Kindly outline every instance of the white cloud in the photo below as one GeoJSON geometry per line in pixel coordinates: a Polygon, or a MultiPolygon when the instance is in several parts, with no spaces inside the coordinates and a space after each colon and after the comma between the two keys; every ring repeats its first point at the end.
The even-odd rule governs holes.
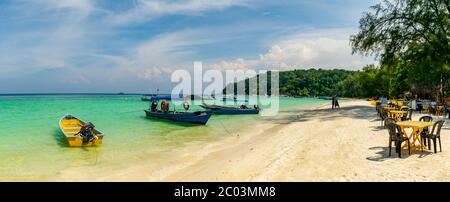
{"type": "Polygon", "coordinates": [[[192,47],[194,46],[211,43],[214,39],[210,39],[201,37],[203,33],[199,30],[184,30],[175,32],[163,34],[155,37],[148,41],[143,43],[137,47],[136,56],[138,61],[146,63],[150,62],[159,61],[162,63],[171,63],[175,61],[191,54],[192,52],[192,47]]]}
{"type": "Polygon", "coordinates": [[[71,62],[70,59],[74,56],[81,53],[84,54],[89,53],[88,49],[92,48],[92,43],[90,43],[93,39],[88,36],[88,32],[86,27],[89,16],[94,8],[93,1],[85,0],[53,0],[29,1],[19,0],[4,10],[8,11],[9,23],[21,28],[23,30],[7,33],[0,38],[1,48],[5,51],[0,51],[0,69],[9,69],[9,76],[28,74],[47,69],[69,67],[71,62]],[[27,26],[20,26],[23,22],[27,26]]]}
{"type": "MultiPolygon", "coordinates": [[[[122,12],[117,12],[100,7],[94,0],[47,0],[33,1],[17,0],[14,5],[2,9],[10,19],[0,19],[13,25],[16,30],[2,33],[0,40],[0,77],[8,79],[23,78],[34,78],[32,74],[51,69],[58,69],[56,76],[69,74],[75,79],[60,81],[69,84],[81,83],[87,84],[91,81],[106,81],[105,86],[124,81],[123,85],[135,85],[136,80],[146,82],[156,78],[162,78],[179,68],[190,69],[194,60],[202,60],[205,54],[199,51],[212,50],[210,47],[202,50],[202,45],[207,45],[239,41],[240,37],[261,33],[272,33],[270,37],[293,32],[294,28],[262,21],[246,21],[225,25],[221,24],[192,29],[175,30],[145,39],[141,35],[138,39],[123,37],[122,32],[130,31],[124,25],[150,21],[155,18],[167,15],[200,15],[208,11],[218,11],[235,6],[249,6],[250,0],[188,0],[184,1],[174,0],[169,1],[155,0],[137,0],[135,5],[122,12]]],[[[235,60],[220,60],[221,55],[215,55],[209,66],[216,69],[265,69],[279,67],[285,69],[307,67],[339,67],[356,69],[371,60],[351,55],[347,37],[355,30],[317,30],[268,41],[267,51],[250,58],[240,57],[235,60]]],[[[47,79],[44,75],[36,79],[47,79]]],[[[236,44],[242,47],[246,44],[236,44]]]]}
{"type": "Polygon", "coordinates": [[[86,0],[45,0],[41,1],[36,1],[44,4],[57,9],[65,9],[65,8],[82,10],[87,11],[88,11],[94,8],[94,4],[93,6],[94,1],[86,0]]]}
{"type": "Polygon", "coordinates": [[[165,74],[168,75],[176,69],[188,67],[183,65],[186,60],[190,60],[196,46],[211,43],[216,39],[204,37],[205,31],[200,29],[201,30],[185,30],[169,33],[159,35],[139,44],[129,50],[128,57],[120,57],[120,59],[114,57],[120,67],[125,69],[139,79],[146,79],[148,80],[156,77],[160,77],[165,74]]]}
{"type": "Polygon", "coordinates": [[[6,9],[11,20],[16,20],[20,22],[31,22],[36,21],[39,27],[27,26],[22,32],[1,36],[0,41],[2,49],[0,52],[0,73],[6,73],[10,76],[56,68],[75,68],[80,66],[76,64],[80,58],[93,57],[100,58],[96,61],[90,61],[92,68],[100,68],[101,65],[108,64],[108,68],[123,67],[130,73],[130,69],[146,69],[157,66],[169,66],[194,53],[192,46],[209,43],[213,37],[204,36],[207,30],[184,30],[161,34],[138,44],[121,44],[117,48],[123,51],[125,55],[117,56],[99,51],[96,41],[101,37],[107,36],[120,30],[116,25],[132,24],[138,22],[149,21],[157,17],[174,14],[199,14],[207,11],[224,9],[237,5],[243,6],[247,0],[223,0],[211,1],[203,0],[173,1],[151,0],[137,0],[134,6],[124,12],[114,13],[98,6],[95,1],[87,0],[48,0],[34,1],[20,0],[6,9]]]}
{"type": "Polygon", "coordinates": [[[304,32],[284,37],[273,43],[266,53],[260,55],[258,59],[238,59],[234,61],[222,61],[208,66],[215,69],[276,69],[283,70],[305,68],[319,68],[330,69],[335,68],[354,69],[352,70],[360,69],[365,65],[375,63],[374,58],[363,57],[359,55],[352,55],[349,40],[350,35],[355,30],[347,29],[331,29],[327,30],[319,30],[304,32]]]}
{"type": "Polygon", "coordinates": [[[238,59],[231,61],[227,61],[223,60],[217,63],[209,65],[210,68],[217,70],[225,70],[223,69],[230,70],[246,70],[256,65],[257,63],[257,61],[253,60],[245,60],[242,58],[238,58],[238,59]]]}
{"type": "Polygon", "coordinates": [[[110,21],[111,22],[118,25],[132,22],[136,22],[149,20],[153,18],[165,15],[178,14],[183,14],[198,15],[205,11],[216,10],[220,10],[228,8],[232,6],[245,6],[248,0],[196,0],[176,1],[154,0],[137,0],[133,8],[124,13],[116,14],[113,15],[110,21]]]}
{"type": "MultiPolygon", "coordinates": [[[[268,48],[267,52],[259,55],[257,58],[240,58],[233,60],[225,60],[204,64],[204,68],[210,68],[220,70],[228,70],[226,69],[241,70],[253,69],[257,70],[274,69],[284,70],[304,68],[321,68],[326,69],[339,68],[356,70],[361,69],[364,65],[375,63],[374,58],[363,57],[359,55],[352,55],[349,40],[350,35],[355,30],[347,29],[328,29],[326,30],[318,30],[303,32],[282,37],[272,43],[268,48]]],[[[133,57],[127,59],[123,65],[138,78],[149,80],[158,77],[168,76],[173,71],[180,68],[189,69],[192,65],[193,59],[189,57],[195,52],[195,46],[199,45],[212,43],[221,38],[221,36],[211,37],[206,37],[208,30],[197,29],[195,30],[187,30],[163,34],[152,39],[134,48],[133,57]]]]}

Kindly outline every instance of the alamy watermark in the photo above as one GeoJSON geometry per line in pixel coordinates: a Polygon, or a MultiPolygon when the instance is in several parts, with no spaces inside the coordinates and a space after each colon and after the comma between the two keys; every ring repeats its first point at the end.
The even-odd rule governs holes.
{"type": "Polygon", "coordinates": [[[266,116],[273,116],[279,113],[279,71],[274,71],[260,70],[257,72],[254,70],[228,70],[222,71],[211,69],[203,71],[202,62],[194,62],[193,76],[189,71],[182,69],[174,71],[171,76],[171,82],[178,84],[172,90],[171,95],[173,104],[179,104],[186,100],[180,99],[181,95],[192,95],[198,98],[212,97],[214,104],[225,105],[232,105],[242,102],[250,106],[257,106],[262,109],[259,115],[266,116]],[[220,97],[224,99],[216,99],[220,97]]]}

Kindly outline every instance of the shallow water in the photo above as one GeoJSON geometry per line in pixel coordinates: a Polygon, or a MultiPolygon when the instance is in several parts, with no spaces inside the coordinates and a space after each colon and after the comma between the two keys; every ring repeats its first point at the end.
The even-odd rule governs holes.
{"type": "MultiPolygon", "coordinates": [[[[146,118],[143,110],[148,107],[149,103],[140,101],[140,96],[120,95],[31,95],[17,96],[0,96],[0,181],[7,181],[12,180],[27,181],[44,180],[67,168],[81,166],[112,166],[126,166],[121,163],[124,159],[157,158],[162,154],[176,149],[188,144],[195,144],[218,140],[226,135],[270,119],[256,115],[231,116],[227,115],[213,115],[206,126],[199,126],[187,124],[180,124],[169,121],[146,118]],[[59,120],[64,114],[72,114],[85,121],[92,122],[106,135],[102,146],[81,148],[69,148],[57,124],[59,120]]],[[[289,111],[294,109],[305,108],[327,104],[331,101],[308,98],[292,98],[280,97],[280,111],[289,111]]],[[[202,109],[194,106],[192,110],[202,109]]]]}

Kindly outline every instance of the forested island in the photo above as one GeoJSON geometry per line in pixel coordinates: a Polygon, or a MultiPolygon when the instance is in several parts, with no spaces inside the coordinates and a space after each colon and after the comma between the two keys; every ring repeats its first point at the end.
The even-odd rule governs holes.
{"type": "MultiPolygon", "coordinates": [[[[440,78],[435,76],[428,69],[398,68],[394,70],[386,66],[380,67],[373,65],[367,65],[362,70],[356,71],[352,71],[340,69],[327,70],[323,69],[301,69],[279,72],[279,91],[280,95],[296,97],[323,96],[329,96],[336,95],[341,97],[358,98],[368,98],[384,96],[394,98],[414,97],[430,99],[435,99],[441,97],[450,97],[448,89],[450,85],[448,75],[442,79],[442,84],[440,78]]],[[[246,94],[249,94],[248,87],[249,79],[245,79],[245,88],[246,94]]],[[[257,76],[257,79],[268,77],[264,74],[257,76]]],[[[257,94],[256,91],[250,94],[257,94]]],[[[237,87],[236,82],[233,86],[237,87]]],[[[268,84],[270,90],[270,82],[268,84]]],[[[227,88],[231,88],[230,84],[227,88]]],[[[270,72],[268,72],[269,76],[270,79],[270,72]]]]}
{"type": "Polygon", "coordinates": [[[280,94],[291,96],[327,96],[336,95],[346,97],[358,97],[365,98],[385,96],[391,98],[421,98],[438,100],[443,98],[450,97],[450,43],[450,0],[384,0],[370,8],[370,11],[364,13],[359,22],[359,31],[355,34],[348,37],[354,54],[368,55],[373,56],[379,61],[379,65],[370,65],[363,67],[358,71],[310,69],[306,70],[302,67],[297,67],[298,70],[280,72],[280,94]]]}

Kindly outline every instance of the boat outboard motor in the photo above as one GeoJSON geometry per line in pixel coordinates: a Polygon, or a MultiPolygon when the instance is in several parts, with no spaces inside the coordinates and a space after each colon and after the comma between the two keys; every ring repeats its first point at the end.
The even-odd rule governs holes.
{"type": "Polygon", "coordinates": [[[89,142],[95,141],[96,137],[93,132],[95,125],[89,122],[85,124],[81,127],[79,134],[80,133],[84,143],[89,142]]]}

